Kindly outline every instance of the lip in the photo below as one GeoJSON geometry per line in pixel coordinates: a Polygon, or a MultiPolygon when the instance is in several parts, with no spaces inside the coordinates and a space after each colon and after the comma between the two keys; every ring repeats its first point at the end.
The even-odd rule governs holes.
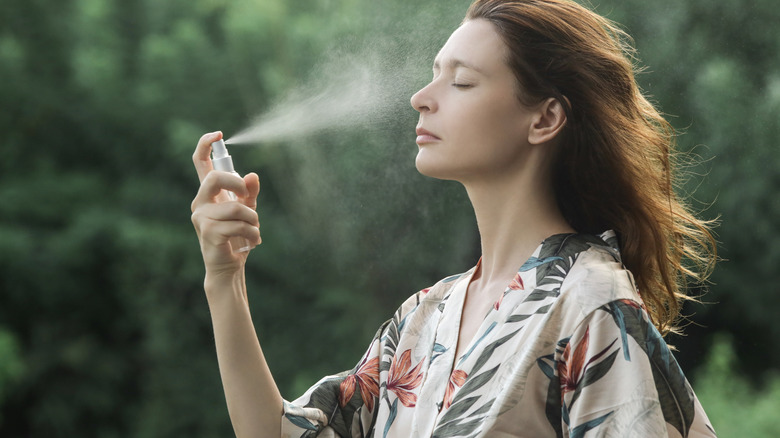
{"type": "Polygon", "coordinates": [[[419,126],[416,130],[417,137],[415,142],[419,145],[435,142],[441,140],[439,137],[427,130],[420,127],[419,126]]]}

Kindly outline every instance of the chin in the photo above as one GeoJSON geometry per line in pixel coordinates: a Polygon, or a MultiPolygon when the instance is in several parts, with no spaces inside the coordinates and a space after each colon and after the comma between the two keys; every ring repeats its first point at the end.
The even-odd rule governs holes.
{"type": "Polygon", "coordinates": [[[418,154],[415,164],[416,168],[420,174],[429,177],[442,180],[456,180],[450,167],[442,165],[444,163],[436,163],[431,160],[422,159],[418,154]]]}
{"type": "Polygon", "coordinates": [[[437,166],[430,162],[432,160],[427,160],[418,153],[415,162],[415,166],[419,173],[425,176],[436,178],[441,178],[439,175],[441,169],[437,169],[437,166]]]}

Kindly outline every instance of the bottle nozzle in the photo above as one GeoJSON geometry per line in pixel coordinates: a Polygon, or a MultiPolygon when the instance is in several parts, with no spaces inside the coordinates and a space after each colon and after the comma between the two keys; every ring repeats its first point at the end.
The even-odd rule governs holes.
{"type": "Polygon", "coordinates": [[[221,139],[211,143],[212,151],[212,160],[215,170],[230,172],[235,172],[233,165],[232,159],[227,150],[224,140],[221,139]]]}

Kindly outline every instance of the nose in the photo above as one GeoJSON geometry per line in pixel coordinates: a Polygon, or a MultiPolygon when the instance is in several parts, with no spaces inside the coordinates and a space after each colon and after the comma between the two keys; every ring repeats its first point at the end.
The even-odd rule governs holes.
{"type": "Polygon", "coordinates": [[[430,112],[435,111],[436,107],[435,101],[431,95],[430,90],[431,84],[428,84],[413,95],[410,100],[411,106],[416,110],[421,113],[426,112],[430,112]]]}

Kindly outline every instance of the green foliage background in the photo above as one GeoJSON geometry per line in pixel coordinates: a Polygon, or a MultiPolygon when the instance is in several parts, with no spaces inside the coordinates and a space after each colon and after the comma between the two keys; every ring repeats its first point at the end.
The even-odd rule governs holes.
{"type": "MultiPolygon", "coordinates": [[[[189,218],[189,204],[198,184],[190,159],[196,140],[205,131],[235,133],[298,84],[317,79],[317,67],[332,51],[377,53],[413,66],[396,83],[402,101],[427,80],[434,53],[460,21],[469,1],[440,2],[331,0],[138,0],[8,0],[0,4],[0,377],[0,437],[212,437],[232,434],[222,396],[206,302],[202,293],[203,266],[189,218]]],[[[686,190],[695,191],[706,218],[720,217],[721,262],[705,300],[716,304],[689,306],[688,336],[671,340],[720,436],[773,436],[780,428],[775,414],[780,405],[780,350],[772,347],[780,336],[780,299],[775,271],[780,264],[780,165],[775,144],[780,134],[780,40],[776,28],[780,13],[773,0],[685,1],[603,0],[596,10],[625,25],[649,70],[638,79],[682,131],[679,148],[702,157],[686,190]]],[[[405,297],[446,275],[468,269],[479,255],[475,226],[465,194],[455,185],[426,179],[413,170],[415,111],[408,107],[360,129],[338,129],[261,148],[231,148],[240,172],[258,171],[262,182],[261,213],[265,243],[251,254],[247,268],[254,318],[266,354],[284,395],[291,399],[323,375],[352,367],[376,328],[405,297]]]]}

